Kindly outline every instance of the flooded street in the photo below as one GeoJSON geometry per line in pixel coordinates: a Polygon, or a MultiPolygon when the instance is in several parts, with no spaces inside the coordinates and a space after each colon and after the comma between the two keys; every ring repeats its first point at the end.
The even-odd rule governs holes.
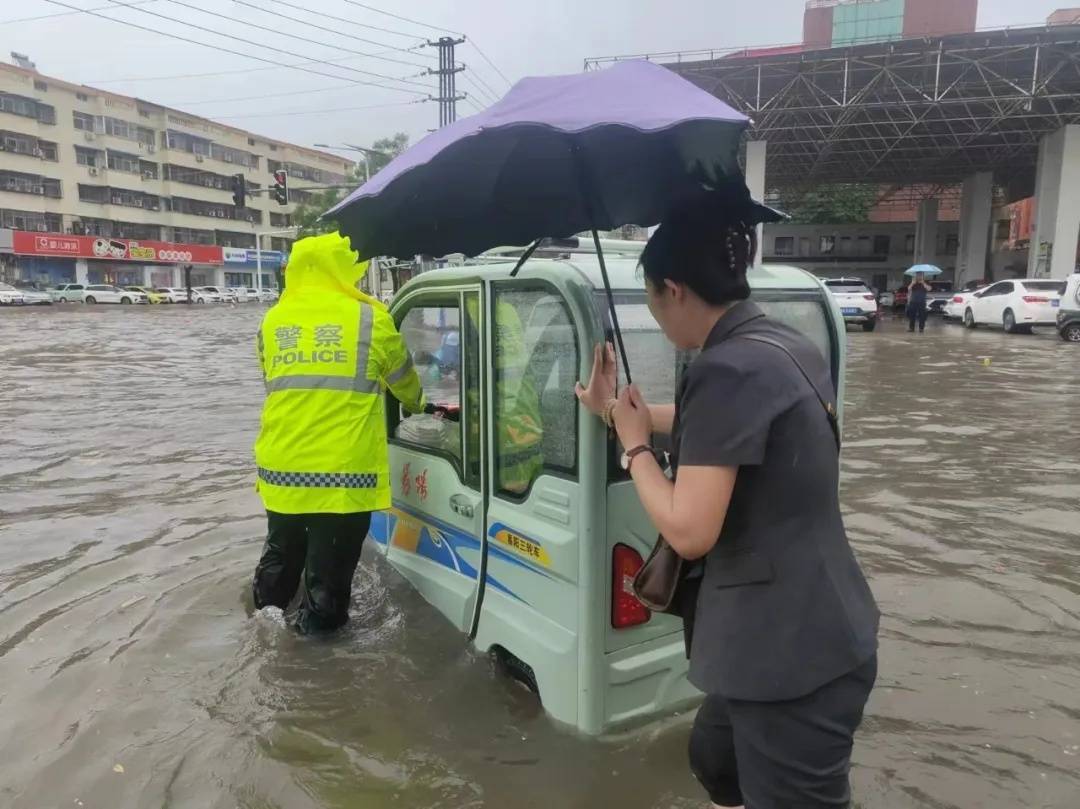
{"type": "MultiPolygon", "coordinates": [[[[0,314],[0,808],[336,809],[396,807],[702,807],[706,802],[685,761],[689,717],[674,718],[616,738],[586,739],[551,724],[524,691],[499,675],[380,559],[365,551],[354,592],[353,621],[333,642],[298,637],[270,618],[250,615],[249,582],[261,547],[264,520],[254,488],[251,453],[262,397],[253,341],[263,307],[62,307],[0,314]]],[[[879,679],[856,745],[853,779],[857,804],[865,809],[1080,807],[1080,352],[1046,330],[1033,337],[933,323],[921,337],[890,321],[874,333],[850,332],[842,496],[849,532],[883,611],[879,679]]]]}

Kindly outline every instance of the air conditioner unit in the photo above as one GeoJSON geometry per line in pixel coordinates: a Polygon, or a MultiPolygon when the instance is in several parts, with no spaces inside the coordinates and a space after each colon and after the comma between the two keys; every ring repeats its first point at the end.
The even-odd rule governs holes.
{"type": "Polygon", "coordinates": [[[84,131],[84,139],[87,141],[95,141],[95,133],[88,131],[84,131]]]}
{"type": "Polygon", "coordinates": [[[88,167],[88,174],[91,176],[98,176],[99,170],[95,167],[90,166],[92,167],[88,167]]]}
{"type": "Polygon", "coordinates": [[[196,162],[200,163],[204,162],[204,158],[201,154],[196,154],[195,157],[196,162]]]}

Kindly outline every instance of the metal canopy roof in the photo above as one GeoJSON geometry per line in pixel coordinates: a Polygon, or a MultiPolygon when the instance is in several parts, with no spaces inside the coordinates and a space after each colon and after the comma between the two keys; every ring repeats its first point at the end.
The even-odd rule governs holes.
{"type": "MultiPolygon", "coordinates": [[[[768,141],[767,183],[771,189],[832,182],[953,183],[976,171],[993,171],[999,184],[1032,177],[1036,165],[1039,139],[1068,123],[1080,123],[1080,25],[991,31],[810,51],[756,53],[744,50],[717,57],[716,52],[676,53],[645,57],[661,63],[751,116],[755,120],[750,138],[768,141]]],[[[586,67],[598,67],[626,56],[587,60],[586,67]]]]}

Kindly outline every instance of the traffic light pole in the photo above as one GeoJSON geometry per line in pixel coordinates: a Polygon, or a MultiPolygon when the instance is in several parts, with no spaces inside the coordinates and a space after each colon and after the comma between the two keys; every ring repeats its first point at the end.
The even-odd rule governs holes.
{"type": "MultiPolygon", "coordinates": [[[[262,238],[265,236],[292,235],[296,232],[296,227],[292,227],[288,229],[271,231],[256,232],[256,271],[257,275],[256,282],[256,289],[260,296],[263,290],[262,279],[262,238]]],[[[283,285],[279,282],[279,293],[283,285]]]]}

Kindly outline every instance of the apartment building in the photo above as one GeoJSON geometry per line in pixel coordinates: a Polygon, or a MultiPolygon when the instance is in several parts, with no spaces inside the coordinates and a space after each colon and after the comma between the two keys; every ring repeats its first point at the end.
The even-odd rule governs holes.
{"type": "MultiPolygon", "coordinates": [[[[191,264],[193,283],[254,286],[256,235],[288,228],[294,208],[320,186],[345,184],[353,163],[344,158],[262,136],[149,102],[43,76],[31,69],[0,63],[0,279],[50,283],[74,282],[169,285],[181,284],[181,267],[191,264]],[[273,173],[281,168],[289,173],[290,204],[284,207],[270,197],[273,173]],[[233,203],[233,177],[243,173],[249,194],[243,209],[233,203]]],[[[292,242],[286,234],[264,236],[264,283],[269,283],[292,242]]]]}

